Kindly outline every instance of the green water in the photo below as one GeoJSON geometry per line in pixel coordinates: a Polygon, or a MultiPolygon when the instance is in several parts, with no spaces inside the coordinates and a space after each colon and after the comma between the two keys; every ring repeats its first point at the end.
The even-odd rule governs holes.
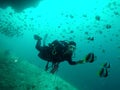
{"type": "Polygon", "coordinates": [[[14,53],[22,57],[27,59],[30,63],[34,64],[40,68],[44,68],[46,62],[38,57],[37,56],[38,52],[35,48],[35,44],[36,44],[35,40],[33,39],[33,35],[36,34],[40,35],[43,39],[46,34],[48,35],[46,42],[47,45],[49,43],[56,39],[61,40],[74,40],[77,44],[76,52],[75,53],[75,57],[73,57],[73,60],[79,60],[89,53],[90,52],[94,52],[96,56],[96,59],[94,63],[90,64],[85,64],[81,65],[71,66],[66,62],[61,63],[57,75],[61,77],[76,87],[81,89],[81,88],[85,90],[118,90],[120,87],[119,88],[120,78],[120,68],[119,70],[120,62],[120,29],[119,25],[120,21],[120,1],[118,0],[83,0],[85,1],[79,0],[42,0],[35,6],[28,7],[18,12],[17,11],[15,7],[6,6],[5,8],[1,7],[0,10],[0,45],[1,51],[4,47],[4,49],[9,50],[14,53]],[[97,74],[97,73],[101,67],[101,66],[105,61],[110,62],[111,66],[108,77],[106,78],[100,78],[97,74]],[[95,38],[93,39],[95,40],[90,40],[91,37],[95,38]]]}

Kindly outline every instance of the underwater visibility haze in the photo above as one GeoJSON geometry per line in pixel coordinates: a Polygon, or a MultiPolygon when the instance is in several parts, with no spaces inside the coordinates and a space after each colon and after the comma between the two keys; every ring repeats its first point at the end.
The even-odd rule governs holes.
{"type": "Polygon", "coordinates": [[[120,81],[120,0],[0,0],[0,76],[0,90],[120,90],[120,85],[119,87],[120,81]],[[45,72],[44,70],[46,62],[38,57],[38,52],[35,48],[36,42],[33,37],[35,34],[39,35],[42,39],[46,39],[45,41],[47,45],[53,41],[57,39],[58,40],[67,40],[67,41],[71,40],[76,42],[76,49],[72,58],[75,61],[82,59],[89,53],[92,52],[95,54],[95,61],[92,63],[81,64],[72,66],[67,63],[66,61],[61,63],[57,72],[53,75],[45,72]],[[46,34],[48,36],[45,38],[46,34]],[[41,82],[44,81],[44,83],[41,82]]]}

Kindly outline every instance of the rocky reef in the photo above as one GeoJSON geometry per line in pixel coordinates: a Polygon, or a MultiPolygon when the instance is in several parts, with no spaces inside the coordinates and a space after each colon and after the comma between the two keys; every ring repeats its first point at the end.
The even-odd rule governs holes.
{"type": "Polygon", "coordinates": [[[0,53],[0,90],[78,90],[72,86],[68,83],[57,76],[46,72],[45,71],[30,63],[22,58],[10,54],[9,51],[5,51],[4,53],[0,53]]]}
{"type": "Polygon", "coordinates": [[[32,7],[34,7],[38,5],[38,3],[42,0],[0,0],[0,8],[4,8],[3,9],[9,6],[11,6],[15,11],[20,12],[27,8],[32,7]]]}

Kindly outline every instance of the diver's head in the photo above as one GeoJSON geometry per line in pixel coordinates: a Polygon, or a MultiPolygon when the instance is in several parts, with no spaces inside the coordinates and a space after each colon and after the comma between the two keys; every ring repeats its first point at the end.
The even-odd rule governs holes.
{"type": "Polygon", "coordinates": [[[74,41],[70,41],[68,44],[66,53],[73,53],[75,51],[76,47],[76,43],[74,41]]]}

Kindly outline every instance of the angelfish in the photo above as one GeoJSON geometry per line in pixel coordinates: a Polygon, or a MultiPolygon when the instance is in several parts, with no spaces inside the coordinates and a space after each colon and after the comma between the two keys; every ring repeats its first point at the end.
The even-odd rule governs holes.
{"type": "Polygon", "coordinates": [[[105,77],[105,79],[108,75],[108,70],[105,68],[101,68],[99,72],[98,73],[100,77],[105,77]]]}
{"type": "Polygon", "coordinates": [[[98,75],[101,77],[105,77],[104,78],[108,77],[108,70],[110,67],[110,63],[106,62],[102,65],[102,68],[98,71],[98,75]]]}

